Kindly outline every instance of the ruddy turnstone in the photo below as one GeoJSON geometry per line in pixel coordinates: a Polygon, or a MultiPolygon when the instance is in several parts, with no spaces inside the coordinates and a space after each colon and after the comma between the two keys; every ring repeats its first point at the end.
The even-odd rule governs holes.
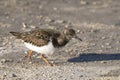
{"type": "Polygon", "coordinates": [[[28,52],[27,56],[29,59],[30,61],[31,59],[32,51],[34,51],[40,54],[40,58],[46,63],[51,66],[53,66],[53,64],[48,61],[44,56],[44,55],[53,54],[55,50],[55,48],[63,47],[64,46],[73,38],[75,38],[81,41],[83,41],[78,37],[77,36],[74,29],[69,28],[65,28],[61,31],[60,31],[49,29],[41,29],[32,31],[24,32],[9,32],[16,37],[18,39],[22,39],[24,42],[25,46],[29,49],[30,49],[28,52]]]}

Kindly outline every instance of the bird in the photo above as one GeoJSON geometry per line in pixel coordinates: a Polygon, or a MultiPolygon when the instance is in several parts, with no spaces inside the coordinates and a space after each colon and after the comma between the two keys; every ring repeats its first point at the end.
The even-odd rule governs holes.
{"type": "Polygon", "coordinates": [[[52,66],[55,64],[49,62],[46,58],[45,55],[52,55],[54,52],[56,48],[64,47],[72,38],[75,38],[79,40],[80,41],[82,41],[82,39],[77,36],[75,30],[71,28],[65,28],[61,30],[45,29],[41,29],[33,30],[25,32],[16,32],[12,31],[10,32],[14,37],[15,35],[16,39],[20,39],[23,40],[25,46],[29,49],[27,53],[27,56],[30,61],[31,59],[31,58],[33,51],[41,55],[40,56],[40,57],[47,65],[52,66]]]}

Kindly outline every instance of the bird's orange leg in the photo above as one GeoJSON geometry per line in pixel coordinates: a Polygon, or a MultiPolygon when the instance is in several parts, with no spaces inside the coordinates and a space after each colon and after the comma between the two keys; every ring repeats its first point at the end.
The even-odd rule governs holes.
{"type": "Polygon", "coordinates": [[[30,62],[32,59],[31,58],[33,51],[30,50],[26,52],[28,53],[22,57],[22,60],[27,57],[28,58],[28,62],[30,62]]]}
{"type": "Polygon", "coordinates": [[[27,53],[28,61],[30,62],[32,60],[31,57],[33,53],[33,51],[29,50],[27,53]]]}
{"type": "Polygon", "coordinates": [[[50,63],[44,56],[43,54],[40,54],[40,58],[48,65],[50,66],[54,66],[54,64],[50,63]]]}

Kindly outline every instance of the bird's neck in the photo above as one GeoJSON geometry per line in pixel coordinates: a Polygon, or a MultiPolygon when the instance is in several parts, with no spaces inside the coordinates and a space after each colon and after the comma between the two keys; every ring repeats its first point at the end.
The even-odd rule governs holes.
{"type": "Polygon", "coordinates": [[[69,41],[64,34],[61,33],[59,36],[53,39],[53,43],[54,47],[62,47],[66,45],[69,41]]]}

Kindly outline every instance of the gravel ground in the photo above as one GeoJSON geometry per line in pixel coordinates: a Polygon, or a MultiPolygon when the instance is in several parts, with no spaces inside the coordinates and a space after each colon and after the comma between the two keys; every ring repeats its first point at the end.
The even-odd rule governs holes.
{"type": "Polygon", "coordinates": [[[120,62],[119,64],[120,56],[120,16],[119,18],[120,11],[120,7],[119,0],[83,0],[0,0],[0,11],[1,9],[0,16],[0,80],[120,80],[120,62]],[[28,63],[26,59],[22,59],[22,56],[24,56],[27,50],[23,45],[23,41],[16,39],[10,33],[9,35],[9,31],[27,31],[35,29],[43,28],[60,29],[64,27],[65,26],[74,28],[77,32],[77,35],[84,41],[80,42],[74,39],[72,40],[64,47],[56,50],[55,54],[50,56],[47,56],[49,60],[57,65],[52,67],[48,66],[39,58],[37,54],[34,54],[32,58],[33,58],[33,62],[32,63],[28,63]]]}

